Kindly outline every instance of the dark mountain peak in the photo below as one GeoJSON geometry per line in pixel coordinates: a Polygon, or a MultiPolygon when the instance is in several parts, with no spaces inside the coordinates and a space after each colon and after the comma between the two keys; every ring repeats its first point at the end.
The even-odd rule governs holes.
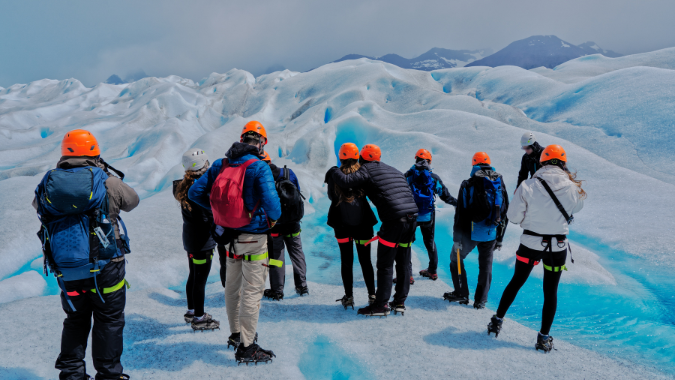
{"type": "Polygon", "coordinates": [[[116,85],[127,83],[121,79],[118,75],[114,74],[113,73],[104,83],[116,85]]]}
{"type": "Polygon", "coordinates": [[[382,61],[404,68],[428,71],[439,69],[457,67],[461,67],[492,52],[488,49],[469,51],[471,50],[453,50],[435,47],[419,56],[409,59],[396,54],[387,54],[378,58],[371,57],[357,54],[349,54],[333,62],[339,62],[347,60],[365,58],[382,61]]]}

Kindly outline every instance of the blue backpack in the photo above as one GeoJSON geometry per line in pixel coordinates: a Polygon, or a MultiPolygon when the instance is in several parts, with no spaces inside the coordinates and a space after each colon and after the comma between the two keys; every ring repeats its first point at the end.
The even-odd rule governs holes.
{"type": "MultiPolygon", "coordinates": [[[[42,224],[38,235],[42,243],[45,262],[45,276],[49,273],[48,268],[54,273],[70,307],[75,311],[66,291],[64,281],[70,281],[93,278],[97,293],[104,303],[95,278],[110,260],[123,254],[116,242],[113,222],[108,217],[108,197],[105,185],[108,175],[99,167],[80,167],[69,169],[53,169],[47,172],[35,191],[38,207],[38,215],[42,224]]],[[[119,218],[125,234],[121,235],[126,252],[128,250],[128,237],[125,225],[119,218]]]]}
{"type": "Polygon", "coordinates": [[[434,210],[435,198],[434,190],[435,182],[431,174],[428,170],[424,170],[412,169],[412,179],[410,183],[413,196],[419,210],[417,222],[425,222],[431,220],[431,214],[434,210]]]}
{"type": "Polygon", "coordinates": [[[491,180],[486,177],[472,177],[470,181],[471,186],[470,191],[470,202],[471,220],[475,223],[482,223],[488,226],[497,226],[501,221],[501,216],[502,208],[504,204],[502,190],[502,180],[500,176],[495,180],[491,180]]]}

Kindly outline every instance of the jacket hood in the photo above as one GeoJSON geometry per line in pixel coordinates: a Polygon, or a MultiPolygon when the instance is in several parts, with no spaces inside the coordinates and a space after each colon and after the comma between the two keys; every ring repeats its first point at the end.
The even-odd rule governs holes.
{"type": "Polygon", "coordinates": [[[417,170],[419,171],[426,170],[430,172],[432,172],[432,170],[429,164],[426,160],[423,160],[415,164],[411,167],[411,170],[417,170]]]}
{"type": "MultiPolygon", "coordinates": [[[[570,186],[571,182],[568,175],[564,170],[557,166],[552,165],[548,165],[541,168],[534,174],[533,178],[541,178],[545,180],[549,186],[554,191],[570,186]]],[[[540,183],[536,181],[538,188],[545,192],[546,191],[540,183]]]]}
{"type": "Polygon", "coordinates": [[[226,157],[230,159],[236,159],[249,154],[253,155],[257,157],[259,154],[258,148],[254,146],[247,144],[239,142],[235,142],[227,152],[226,157]]]}
{"type": "Polygon", "coordinates": [[[74,168],[91,166],[92,167],[98,167],[104,170],[106,169],[102,162],[100,161],[98,156],[94,157],[83,156],[77,157],[66,156],[62,156],[55,167],[62,169],[69,169],[74,168]]]}
{"type": "Polygon", "coordinates": [[[471,177],[477,176],[478,177],[487,177],[491,180],[496,180],[500,175],[500,174],[496,172],[494,168],[489,165],[479,165],[473,166],[471,173],[471,177]]]}

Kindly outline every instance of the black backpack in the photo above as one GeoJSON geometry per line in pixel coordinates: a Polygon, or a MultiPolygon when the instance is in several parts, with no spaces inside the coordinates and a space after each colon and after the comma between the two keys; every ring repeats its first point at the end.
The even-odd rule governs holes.
{"type": "Polygon", "coordinates": [[[304,215],[304,198],[296,186],[290,179],[290,172],[285,165],[282,171],[283,175],[276,183],[276,187],[281,203],[281,216],[277,223],[281,224],[287,224],[299,222],[304,215]]]}
{"type": "Polygon", "coordinates": [[[498,225],[501,221],[501,212],[504,201],[502,195],[502,182],[500,177],[493,181],[485,177],[472,177],[470,181],[471,186],[470,193],[470,210],[472,222],[476,223],[483,222],[487,225],[498,225]]]}

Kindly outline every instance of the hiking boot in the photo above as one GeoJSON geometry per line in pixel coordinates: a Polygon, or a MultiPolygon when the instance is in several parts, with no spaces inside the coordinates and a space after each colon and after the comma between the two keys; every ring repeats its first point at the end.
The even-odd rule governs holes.
{"type": "Polygon", "coordinates": [[[468,296],[463,296],[459,295],[457,291],[452,291],[454,292],[448,292],[444,293],[443,298],[448,301],[451,302],[457,302],[464,305],[468,305],[469,301],[468,296]]]}
{"type": "Polygon", "coordinates": [[[238,347],[235,353],[235,358],[238,364],[244,363],[247,365],[250,363],[254,363],[257,365],[258,362],[271,362],[273,357],[277,356],[270,350],[265,350],[259,347],[255,342],[248,347],[244,347],[241,345],[238,347]]]}
{"type": "Polygon", "coordinates": [[[538,333],[537,343],[535,345],[536,351],[540,350],[540,349],[546,353],[548,353],[552,350],[554,349],[553,340],[551,336],[538,333]]]}
{"type": "Polygon", "coordinates": [[[423,277],[429,278],[434,281],[438,279],[438,275],[435,273],[433,273],[433,274],[428,271],[428,269],[424,269],[419,272],[419,274],[423,277]]]}
{"type": "Polygon", "coordinates": [[[278,301],[283,300],[284,296],[283,292],[277,292],[271,289],[266,289],[264,292],[263,296],[268,299],[278,301]]]}
{"type": "Polygon", "coordinates": [[[503,319],[500,319],[496,314],[492,316],[491,321],[487,326],[488,330],[488,335],[490,335],[490,333],[495,333],[495,337],[499,337],[498,336],[501,330],[503,322],[503,319]]]}
{"type": "Polygon", "coordinates": [[[220,329],[220,324],[218,320],[213,319],[211,315],[207,313],[203,313],[205,314],[200,318],[196,317],[195,316],[191,322],[191,326],[194,331],[200,331],[220,329]]]}
{"type": "Polygon", "coordinates": [[[130,376],[125,374],[121,374],[119,378],[119,379],[124,380],[130,380],[130,376]]]}
{"type": "Polygon", "coordinates": [[[403,302],[398,302],[392,301],[388,303],[390,308],[394,313],[395,315],[400,312],[403,317],[406,308],[403,302]]]}
{"type": "Polygon", "coordinates": [[[381,316],[379,317],[385,316],[385,317],[389,314],[390,310],[389,306],[385,304],[384,306],[374,306],[374,304],[363,308],[359,308],[358,313],[360,315],[371,316],[381,316]]]}
{"type": "Polygon", "coordinates": [[[372,294],[374,295],[369,295],[368,300],[368,304],[371,305],[375,302],[376,298],[376,295],[372,294]]]}
{"type": "Polygon", "coordinates": [[[297,294],[301,296],[308,295],[309,295],[309,291],[307,286],[299,286],[295,288],[297,294]]]}
{"type": "Polygon", "coordinates": [[[186,324],[190,324],[192,321],[194,317],[194,311],[187,311],[184,315],[184,319],[186,323],[186,324]]]}
{"type": "MultiPolygon", "coordinates": [[[[232,345],[235,351],[236,350],[240,344],[240,333],[233,333],[229,336],[228,341],[228,350],[232,345]]],[[[258,333],[256,332],[253,343],[256,343],[258,340],[258,333]]]]}
{"type": "Polygon", "coordinates": [[[486,303],[484,302],[477,302],[475,301],[473,305],[474,309],[480,310],[481,309],[485,309],[486,305],[486,303]]]}
{"type": "MultiPolygon", "coordinates": [[[[410,285],[412,285],[416,282],[415,281],[413,276],[410,276],[410,285]]],[[[397,284],[397,278],[393,278],[392,282],[395,284],[396,282],[397,284]]]]}
{"type": "Polygon", "coordinates": [[[354,301],[353,297],[349,297],[345,295],[341,299],[337,299],[336,302],[341,302],[345,310],[350,306],[351,306],[354,311],[354,301]]]}

